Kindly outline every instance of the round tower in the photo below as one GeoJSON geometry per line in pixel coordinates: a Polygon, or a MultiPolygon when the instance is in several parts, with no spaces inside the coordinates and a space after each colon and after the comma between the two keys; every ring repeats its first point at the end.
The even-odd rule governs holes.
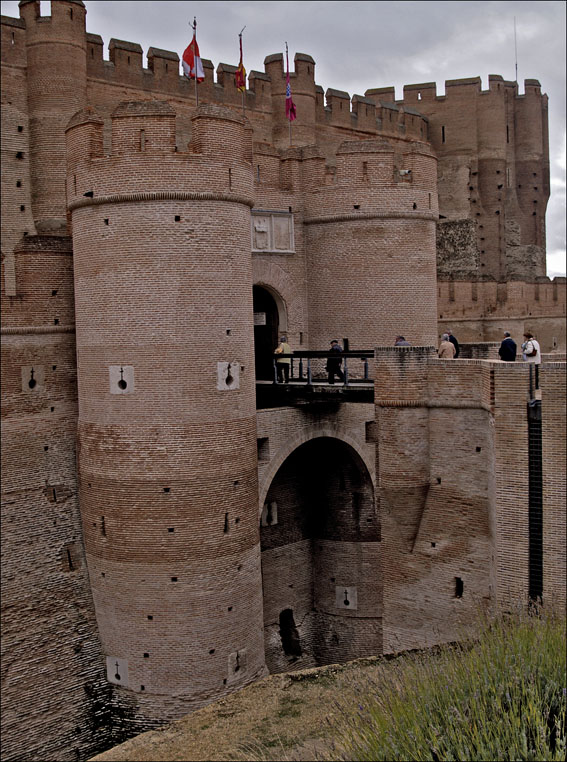
{"type": "Polygon", "coordinates": [[[66,235],[65,171],[66,163],[64,132],[71,115],[86,105],[86,32],[85,23],[86,11],[82,0],[54,0],[51,4],[52,15],[41,17],[39,0],[20,0],[20,17],[26,22],[27,81],[30,139],[30,179],[33,190],[32,205],[33,217],[38,234],[66,235]]]}
{"type": "Polygon", "coordinates": [[[88,565],[109,680],[115,686],[118,699],[137,693],[136,727],[140,729],[181,715],[265,674],[258,515],[257,460],[250,238],[250,208],[253,203],[248,124],[225,107],[205,105],[195,115],[190,153],[175,152],[175,112],[166,102],[121,103],[113,114],[112,157],[96,158],[102,126],[92,114],[76,115],[66,132],[70,162],[68,184],[74,243],[79,391],[80,498],[88,565]]]}
{"type": "MultiPolygon", "coordinates": [[[[346,141],[338,148],[335,178],[323,174],[320,158],[307,159],[316,178],[306,196],[306,249],[309,259],[309,331],[312,346],[328,347],[330,339],[349,338],[350,349],[372,349],[376,346],[393,344],[396,335],[402,334],[413,344],[428,345],[437,343],[435,222],[438,217],[436,182],[436,160],[429,146],[423,143],[394,145],[382,140],[346,141]]],[[[306,165],[305,175],[312,173],[306,165]]]]}

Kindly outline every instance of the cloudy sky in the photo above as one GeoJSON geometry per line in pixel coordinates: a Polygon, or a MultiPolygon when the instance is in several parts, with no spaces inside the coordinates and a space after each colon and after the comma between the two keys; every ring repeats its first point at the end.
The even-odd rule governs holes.
{"type": "MultiPolygon", "coordinates": [[[[489,74],[500,74],[507,80],[515,80],[516,47],[520,94],[524,79],[538,79],[549,98],[550,128],[551,194],[547,215],[548,275],[565,274],[565,3],[561,0],[533,0],[433,2],[408,0],[389,2],[280,1],[168,1],[86,0],[88,31],[102,36],[106,51],[111,37],[141,44],[145,54],[150,46],[178,52],[181,56],[191,37],[190,23],[196,15],[201,56],[211,60],[215,67],[220,63],[238,64],[238,34],[243,27],[245,69],[264,71],[263,60],[269,54],[283,52],[288,41],[291,63],[296,52],[309,53],[316,61],[316,82],[324,88],[344,89],[352,96],[374,87],[396,86],[396,98],[401,99],[404,84],[436,81],[438,94],[443,94],[445,79],[480,76],[486,89],[489,74]]],[[[2,15],[19,17],[17,1],[1,2],[2,15]]],[[[41,2],[42,15],[49,15],[50,2],[41,2]]]]}

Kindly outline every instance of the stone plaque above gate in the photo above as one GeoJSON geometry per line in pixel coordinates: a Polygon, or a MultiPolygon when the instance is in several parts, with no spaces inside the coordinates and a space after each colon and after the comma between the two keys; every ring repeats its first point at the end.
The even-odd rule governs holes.
{"type": "Polygon", "coordinates": [[[295,252],[294,241],[293,215],[289,212],[283,212],[263,210],[252,211],[251,217],[252,251],[266,253],[282,253],[287,254],[295,252]]]}

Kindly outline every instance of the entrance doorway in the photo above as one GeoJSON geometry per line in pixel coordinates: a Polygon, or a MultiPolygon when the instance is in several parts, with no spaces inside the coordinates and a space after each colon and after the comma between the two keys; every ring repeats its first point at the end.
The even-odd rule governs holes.
{"type": "Polygon", "coordinates": [[[273,297],[268,290],[260,286],[253,286],[254,335],[256,380],[273,380],[274,375],[273,364],[273,353],[278,344],[279,319],[277,306],[273,297]]]}

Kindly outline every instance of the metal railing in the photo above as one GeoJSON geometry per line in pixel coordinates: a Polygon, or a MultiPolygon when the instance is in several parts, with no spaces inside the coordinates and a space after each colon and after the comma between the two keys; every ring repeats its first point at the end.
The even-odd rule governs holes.
{"type": "Polygon", "coordinates": [[[344,375],[344,386],[354,383],[370,383],[374,380],[369,376],[369,359],[374,357],[374,351],[343,351],[338,356],[338,352],[296,350],[291,354],[280,354],[273,357],[273,380],[275,384],[282,383],[278,380],[277,359],[290,358],[290,365],[289,382],[298,382],[310,385],[315,381],[324,382],[328,380],[328,373],[326,367],[326,359],[342,360],[341,368],[344,375]]]}

